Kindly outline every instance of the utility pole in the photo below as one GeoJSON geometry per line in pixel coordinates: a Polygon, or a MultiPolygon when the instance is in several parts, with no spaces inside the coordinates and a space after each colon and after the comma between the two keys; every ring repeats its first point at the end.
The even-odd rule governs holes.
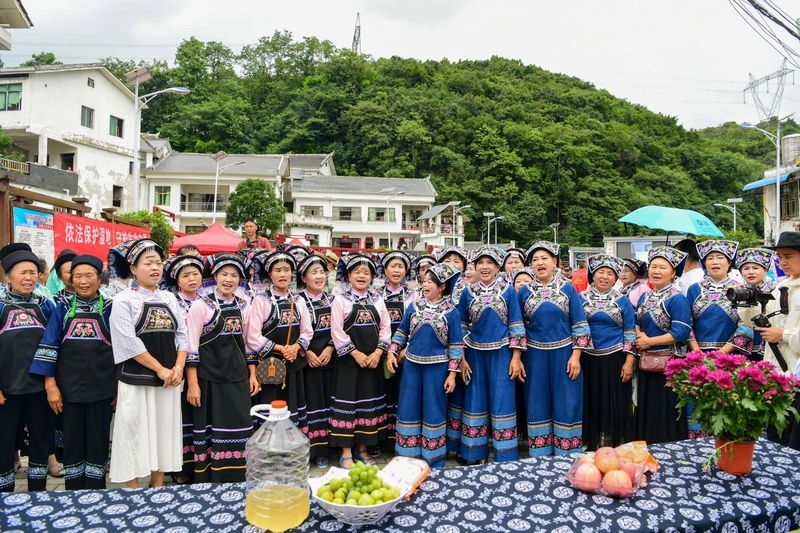
{"type": "Polygon", "coordinates": [[[360,17],[360,13],[357,13],[356,23],[354,33],[351,49],[353,53],[361,54],[361,32],[360,17]]]}

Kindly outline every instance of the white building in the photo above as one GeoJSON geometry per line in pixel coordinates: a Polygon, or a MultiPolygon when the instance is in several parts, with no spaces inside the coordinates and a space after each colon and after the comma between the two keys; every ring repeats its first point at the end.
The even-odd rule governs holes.
{"type": "Polygon", "coordinates": [[[94,215],[106,207],[116,207],[121,211],[132,210],[132,198],[123,192],[132,190],[134,116],[133,93],[100,63],[94,64],[59,65],[0,68],[0,126],[4,134],[12,138],[14,143],[11,151],[22,153],[27,161],[78,175],[78,195],[86,197],[94,215]]]}
{"type": "Polygon", "coordinates": [[[337,176],[332,154],[250,155],[229,155],[220,161],[220,172],[217,176],[217,162],[208,154],[199,154],[171,152],[142,173],[146,183],[147,197],[144,204],[167,212],[173,219],[175,229],[189,233],[199,232],[216,221],[224,224],[229,196],[242,181],[249,178],[260,178],[272,183],[287,208],[285,223],[279,233],[288,240],[295,239],[314,245],[350,248],[375,248],[388,245],[390,238],[393,246],[424,250],[427,245],[441,246],[453,242],[463,243],[463,219],[458,214],[456,226],[450,225],[448,213],[441,213],[433,225],[429,219],[426,227],[420,219],[434,204],[437,194],[429,179],[415,179],[337,176]]]}
{"type": "Polygon", "coordinates": [[[28,29],[34,25],[20,0],[0,0],[0,50],[5,51],[11,50],[12,44],[12,35],[9,29],[28,29]]]}
{"type": "Polygon", "coordinates": [[[774,244],[782,231],[798,231],[800,227],[800,134],[786,135],[781,140],[781,168],[771,168],[764,172],[764,177],[743,187],[743,191],[753,194],[760,194],[762,199],[765,241],[774,244]],[[776,194],[775,183],[777,174],[780,179],[780,200],[781,204],[780,215],[780,224],[776,230],[775,218],[776,194]]]}

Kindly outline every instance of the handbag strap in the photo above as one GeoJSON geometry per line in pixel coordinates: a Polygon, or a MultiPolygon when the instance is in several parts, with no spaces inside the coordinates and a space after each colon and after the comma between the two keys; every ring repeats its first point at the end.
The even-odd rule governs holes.
{"type": "Polygon", "coordinates": [[[294,317],[295,301],[295,296],[290,294],[290,307],[289,324],[287,336],[287,340],[284,346],[288,346],[291,339],[291,335],[293,326],[294,317]]]}

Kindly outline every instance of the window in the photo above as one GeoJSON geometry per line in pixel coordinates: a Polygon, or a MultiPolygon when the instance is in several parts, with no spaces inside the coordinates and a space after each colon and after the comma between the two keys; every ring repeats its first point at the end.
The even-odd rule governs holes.
{"type": "Polygon", "coordinates": [[[96,87],[95,86],[95,82],[93,78],[89,77],[87,79],[87,85],[92,88],[96,87]]]}
{"type": "Polygon", "coordinates": [[[389,208],[388,210],[384,207],[370,207],[368,214],[368,221],[373,222],[387,222],[387,212],[388,214],[388,222],[395,222],[395,208],[389,208]]]}
{"type": "Polygon", "coordinates": [[[94,109],[85,106],[81,106],[81,126],[92,129],[94,128],[94,109]]]}
{"type": "Polygon", "coordinates": [[[797,218],[800,214],[799,204],[798,203],[800,199],[800,181],[793,181],[789,182],[785,182],[781,187],[781,219],[797,218]]]}
{"type": "Polygon", "coordinates": [[[134,170],[133,164],[134,165],[133,161],[130,161],[129,164],[129,169],[128,174],[133,176],[134,170]]]}
{"type": "Polygon", "coordinates": [[[0,111],[6,111],[21,110],[21,101],[22,83],[16,83],[12,84],[0,84],[0,111]]]}
{"type": "Polygon", "coordinates": [[[322,206],[302,206],[302,215],[307,216],[322,216],[322,206]]]}
{"type": "Polygon", "coordinates": [[[360,207],[341,207],[337,206],[333,208],[333,219],[341,221],[354,221],[361,222],[362,220],[360,207]]]}
{"type": "Polygon", "coordinates": [[[186,225],[184,232],[190,235],[194,235],[200,233],[202,233],[206,228],[207,230],[207,226],[201,226],[203,225],[198,226],[186,225]]]}
{"type": "Polygon", "coordinates": [[[170,204],[171,186],[155,186],[155,205],[160,206],[169,206],[170,204]]]}
{"type": "Polygon", "coordinates": [[[121,207],[122,203],[123,187],[114,185],[113,188],[113,194],[112,203],[113,207],[121,207]]]}
{"type": "Polygon", "coordinates": [[[122,138],[123,136],[123,119],[114,116],[110,116],[109,127],[109,133],[110,135],[122,138]]]}

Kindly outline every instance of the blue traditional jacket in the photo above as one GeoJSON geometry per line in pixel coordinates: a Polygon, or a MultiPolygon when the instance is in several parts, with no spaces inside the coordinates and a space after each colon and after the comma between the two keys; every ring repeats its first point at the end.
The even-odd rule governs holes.
{"type": "Polygon", "coordinates": [[[583,307],[583,300],[571,283],[556,275],[546,286],[536,279],[520,288],[518,298],[523,315],[528,346],[545,350],[557,349],[569,346],[582,349],[590,347],[592,343],[590,330],[583,307]]]}
{"type": "Polygon", "coordinates": [[[591,334],[592,346],[585,349],[586,353],[597,356],[602,356],[621,351],[633,353],[633,344],[636,338],[635,323],[635,312],[628,298],[615,289],[602,293],[592,287],[580,294],[584,301],[583,307],[591,334]]]}

